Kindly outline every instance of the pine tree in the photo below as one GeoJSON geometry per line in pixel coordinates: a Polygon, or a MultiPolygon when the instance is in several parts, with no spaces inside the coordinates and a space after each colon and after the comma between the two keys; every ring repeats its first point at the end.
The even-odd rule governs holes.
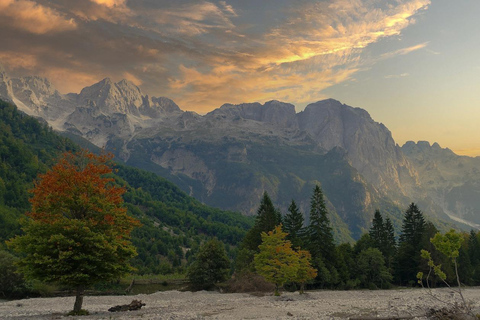
{"type": "Polygon", "coordinates": [[[307,239],[308,243],[306,245],[310,252],[311,253],[314,266],[318,271],[321,278],[322,264],[328,269],[330,274],[328,278],[328,282],[335,282],[335,275],[339,276],[335,268],[335,246],[331,227],[323,195],[321,188],[317,185],[314,189],[311,199],[310,218],[310,223],[307,229],[307,239]]]}
{"type": "Polygon", "coordinates": [[[299,210],[294,200],[293,199],[288,209],[288,213],[284,216],[284,229],[286,233],[288,233],[287,239],[291,241],[294,248],[303,247],[303,243],[302,239],[303,233],[303,227],[304,219],[302,214],[299,210]]]}
{"type": "Polygon", "coordinates": [[[383,252],[385,259],[386,265],[390,270],[393,266],[393,262],[397,251],[396,244],[394,228],[389,218],[387,218],[386,217],[384,226],[385,230],[385,240],[384,249],[385,251],[383,252]]]}
{"type": "Polygon", "coordinates": [[[273,230],[276,226],[281,224],[281,216],[278,210],[276,210],[267,192],[265,190],[257,212],[255,224],[246,234],[240,246],[240,249],[236,261],[236,270],[239,271],[248,270],[253,271],[253,265],[252,265],[254,254],[259,252],[259,246],[262,242],[261,236],[262,232],[268,232],[273,230]]]}
{"type": "Polygon", "coordinates": [[[402,232],[400,236],[398,253],[397,258],[397,269],[396,271],[399,282],[403,284],[415,283],[416,275],[419,269],[420,261],[420,250],[423,249],[422,238],[426,225],[425,220],[422,213],[414,203],[411,203],[405,214],[403,221],[402,232]]]}
{"type": "Polygon", "coordinates": [[[372,221],[372,226],[370,229],[369,234],[375,248],[379,249],[385,257],[384,247],[386,242],[386,233],[385,226],[383,220],[383,218],[378,208],[375,212],[374,217],[372,221]]]}
{"type": "Polygon", "coordinates": [[[369,232],[370,238],[375,248],[379,249],[384,257],[387,267],[391,268],[393,260],[396,250],[396,245],[393,226],[389,218],[384,221],[382,216],[379,210],[376,210],[375,213],[374,218],[372,221],[372,226],[369,232]]]}

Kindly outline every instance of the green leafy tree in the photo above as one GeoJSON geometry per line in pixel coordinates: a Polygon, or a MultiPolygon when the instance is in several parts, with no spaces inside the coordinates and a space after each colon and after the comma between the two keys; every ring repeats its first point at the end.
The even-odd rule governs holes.
{"type": "Polygon", "coordinates": [[[115,279],[133,270],[129,265],[130,260],[136,253],[130,242],[130,233],[134,227],[138,225],[138,221],[128,216],[123,204],[124,188],[118,187],[109,175],[112,171],[109,165],[110,155],[97,156],[84,151],[76,154],[66,153],[52,169],[40,177],[32,191],[33,195],[31,200],[32,210],[22,222],[24,234],[11,239],[7,244],[15,250],[23,254],[24,258],[19,261],[19,269],[27,278],[59,283],[76,289],[76,296],[73,313],[81,312],[85,287],[104,281],[115,279]]]}
{"type": "Polygon", "coordinates": [[[299,247],[303,247],[303,243],[302,239],[303,235],[303,227],[304,219],[303,215],[298,208],[294,200],[293,199],[288,209],[288,213],[284,216],[284,229],[288,234],[287,239],[291,241],[293,247],[295,248],[299,247]]]}
{"type": "Polygon", "coordinates": [[[357,265],[359,277],[363,286],[367,288],[388,288],[393,278],[387,267],[385,265],[385,261],[382,253],[376,248],[368,248],[368,249],[361,251],[357,258],[357,265]]]}
{"type": "MultiPolygon", "coordinates": [[[[431,242],[437,250],[450,259],[454,266],[455,270],[455,276],[457,284],[457,288],[455,289],[448,284],[447,280],[447,276],[442,269],[442,265],[436,265],[429,251],[425,250],[421,250],[421,257],[427,260],[430,269],[425,279],[425,283],[429,289],[429,279],[432,272],[442,280],[453,292],[458,294],[460,298],[462,308],[470,315],[474,318],[478,318],[472,314],[471,309],[464,297],[462,292],[459,271],[457,261],[460,254],[460,249],[464,240],[462,234],[456,232],[456,231],[452,229],[443,235],[441,233],[437,233],[431,240],[431,242]]],[[[418,272],[417,277],[419,283],[424,286],[424,276],[423,272],[418,272]]]]}
{"type": "Polygon", "coordinates": [[[277,296],[280,295],[279,289],[285,282],[294,280],[296,278],[299,267],[299,258],[296,252],[292,249],[290,241],[286,240],[287,234],[282,231],[282,226],[278,225],[275,229],[267,233],[263,232],[261,233],[262,242],[259,247],[260,251],[254,257],[254,262],[257,272],[269,282],[275,284],[275,290],[274,294],[277,296]]]}
{"type": "Polygon", "coordinates": [[[22,275],[17,272],[17,267],[14,263],[19,259],[8,252],[4,250],[0,250],[0,296],[4,298],[14,298],[20,296],[26,292],[27,292],[26,284],[22,275]]]}
{"type": "Polygon", "coordinates": [[[217,283],[225,281],[228,278],[230,269],[230,261],[225,250],[223,243],[222,243],[216,239],[212,239],[201,246],[197,255],[194,261],[189,268],[187,274],[189,280],[195,289],[211,289],[217,283]]]}

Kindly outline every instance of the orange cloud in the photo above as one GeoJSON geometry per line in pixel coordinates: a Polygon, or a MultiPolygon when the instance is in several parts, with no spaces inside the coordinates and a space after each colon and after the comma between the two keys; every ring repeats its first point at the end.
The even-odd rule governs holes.
{"type": "Polygon", "coordinates": [[[55,10],[32,1],[26,0],[0,0],[0,18],[8,20],[7,24],[19,29],[32,33],[37,34],[56,33],[76,29],[78,24],[72,19],[68,19],[55,10]]]}

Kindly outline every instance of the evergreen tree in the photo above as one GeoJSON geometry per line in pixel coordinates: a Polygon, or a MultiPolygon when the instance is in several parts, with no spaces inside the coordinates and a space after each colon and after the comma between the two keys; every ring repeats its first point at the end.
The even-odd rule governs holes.
{"type": "Polygon", "coordinates": [[[393,259],[396,249],[396,245],[393,226],[389,218],[384,221],[382,216],[378,208],[375,212],[374,218],[372,221],[372,226],[369,232],[370,238],[372,242],[374,248],[379,249],[384,257],[387,267],[391,268],[393,259]]]}
{"type": "Polygon", "coordinates": [[[293,199],[288,209],[288,213],[284,216],[284,229],[288,234],[287,239],[291,241],[293,248],[302,247],[303,245],[302,237],[303,235],[303,227],[304,219],[302,214],[299,210],[294,200],[293,199]]]}
{"type": "Polygon", "coordinates": [[[261,234],[264,232],[266,233],[275,229],[276,226],[281,224],[281,216],[278,210],[275,209],[271,200],[266,191],[265,190],[257,212],[255,224],[247,233],[242,241],[236,262],[236,270],[239,271],[246,271],[244,270],[254,271],[254,267],[252,263],[254,258],[254,254],[259,252],[259,246],[262,242],[261,234]]]}
{"type": "Polygon", "coordinates": [[[423,214],[414,203],[411,203],[408,209],[406,210],[403,221],[402,232],[400,236],[399,247],[397,257],[397,268],[396,272],[398,281],[402,284],[411,284],[415,283],[416,275],[419,269],[420,261],[420,250],[423,249],[422,237],[424,233],[426,225],[423,214]]]}
{"type": "Polygon", "coordinates": [[[396,246],[395,234],[393,224],[392,224],[390,219],[386,217],[384,226],[385,228],[385,237],[384,252],[381,252],[384,254],[386,266],[390,269],[393,268],[393,264],[394,258],[396,254],[397,249],[396,246]]]}
{"type": "Polygon", "coordinates": [[[338,274],[335,268],[335,247],[334,240],[323,195],[321,188],[317,185],[314,189],[311,199],[310,218],[310,223],[307,229],[307,248],[311,253],[314,266],[318,271],[320,279],[322,276],[322,265],[324,265],[326,269],[328,269],[330,274],[327,281],[331,284],[337,281],[338,274]]]}
{"type": "Polygon", "coordinates": [[[386,242],[386,233],[385,226],[383,220],[383,218],[378,208],[375,212],[374,217],[372,221],[372,226],[370,229],[369,234],[375,248],[379,249],[382,253],[384,256],[385,254],[384,249],[386,242]]]}

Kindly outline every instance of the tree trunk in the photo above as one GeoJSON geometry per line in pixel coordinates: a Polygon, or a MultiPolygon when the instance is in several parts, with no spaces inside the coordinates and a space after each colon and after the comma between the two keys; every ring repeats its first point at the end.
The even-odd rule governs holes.
{"type": "Polygon", "coordinates": [[[76,290],[76,297],[73,311],[76,313],[80,311],[82,308],[84,295],[84,291],[85,287],[83,285],[79,285],[76,290]]]}
{"type": "Polygon", "coordinates": [[[279,287],[278,283],[277,285],[276,283],[275,286],[274,296],[280,296],[279,287]]]}
{"type": "Polygon", "coordinates": [[[304,294],[304,289],[305,283],[302,282],[300,285],[300,289],[299,294],[304,294]]]}

